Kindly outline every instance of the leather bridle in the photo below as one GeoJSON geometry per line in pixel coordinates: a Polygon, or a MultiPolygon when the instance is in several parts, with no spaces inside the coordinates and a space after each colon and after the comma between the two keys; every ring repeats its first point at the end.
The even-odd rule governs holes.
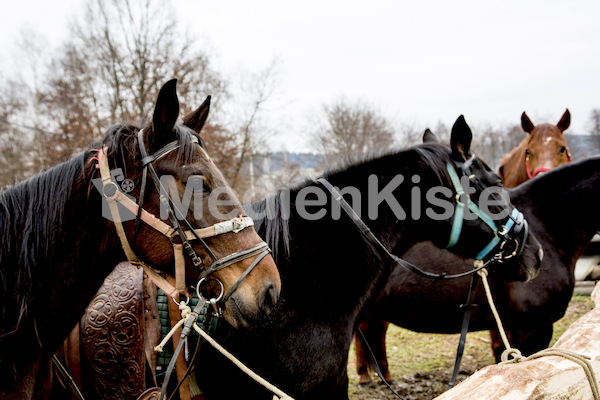
{"type": "MultiPolygon", "coordinates": [[[[150,156],[145,148],[143,130],[138,131],[138,142],[142,160],[142,182],[138,204],[119,190],[118,186],[112,179],[107,157],[108,150],[106,146],[98,152],[98,165],[102,180],[102,192],[108,203],[113,220],[124,251],[130,263],[142,268],[153,281],[171,297],[176,298],[187,289],[185,278],[185,256],[189,258],[194,266],[200,269],[200,280],[216,279],[222,288],[224,287],[217,279],[209,276],[220,270],[251,257],[258,256],[225,295],[221,293],[209,300],[217,314],[222,314],[215,303],[224,304],[258,263],[271,251],[267,244],[263,241],[249,248],[219,259],[203,239],[231,232],[236,233],[254,225],[253,219],[246,216],[241,216],[203,228],[193,228],[187,219],[183,218],[181,223],[177,216],[176,208],[166,189],[162,184],[153,166],[153,162],[158,160],[180,147],[179,139],[169,143],[150,156]],[[138,258],[130,244],[123,227],[118,206],[120,204],[136,215],[133,240],[135,240],[142,221],[164,235],[171,241],[173,247],[175,268],[175,288],[154,269],[138,258]],[[148,170],[158,192],[162,209],[167,210],[170,226],[144,209],[143,204],[148,170]],[[193,240],[199,241],[214,261],[207,269],[191,244],[193,240]]],[[[197,137],[192,135],[191,142],[200,145],[197,137]]],[[[200,291],[197,296],[203,297],[200,291]]]]}
{"type": "MultiPolygon", "coordinates": [[[[456,204],[453,222],[447,248],[451,248],[457,244],[461,233],[465,206],[472,212],[492,230],[494,236],[485,247],[480,250],[475,257],[476,262],[484,259],[495,249],[500,250],[492,257],[499,261],[507,260],[522,253],[528,236],[528,224],[522,213],[514,206],[506,222],[499,227],[493,219],[482,211],[465,193],[455,168],[458,167],[474,186],[482,192],[487,188],[476,177],[470,169],[476,158],[473,154],[466,162],[447,163],[446,167],[456,193],[456,204]],[[466,196],[466,202],[461,201],[462,196],[466,196]]],[[[495,193],[491,193],[494,200],[499,201],[495,193]]]]}

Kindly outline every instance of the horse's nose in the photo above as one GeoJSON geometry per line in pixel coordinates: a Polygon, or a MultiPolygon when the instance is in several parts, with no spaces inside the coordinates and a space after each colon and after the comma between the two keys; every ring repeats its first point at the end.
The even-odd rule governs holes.
{"type": "Polygon", "coordinates": [[[270,313],[277,302],[279,298],[279,291],[274,283],[270,283],[265,289],[261,295],[260,302],[261,311],[266,315],[270,314],[270,313]]]}

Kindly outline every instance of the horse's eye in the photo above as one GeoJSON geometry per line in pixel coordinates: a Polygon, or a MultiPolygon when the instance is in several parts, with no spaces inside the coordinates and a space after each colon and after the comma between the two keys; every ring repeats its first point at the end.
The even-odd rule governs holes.
{"type": "Polygon", "coordinates": [[[527,149],[526,148],[525,153],[527,156],[531,156],[531,153],[529,149],[527,149]]]}
{"type": "Polygon", "coordinates": [[[561,146],[560,153],[561,154],[562,154],[566,152],[566,148],[564,145],[562,148],[561,146]]]}
{"type": "Polygon", "coordinates": [[[191,175],[186,182],[182,182],[185,186],[187,190],[193,193],[201,193],[201,192],[210,194],[211,190],[206,180],[203,176],[199,175],[191,175]]]}

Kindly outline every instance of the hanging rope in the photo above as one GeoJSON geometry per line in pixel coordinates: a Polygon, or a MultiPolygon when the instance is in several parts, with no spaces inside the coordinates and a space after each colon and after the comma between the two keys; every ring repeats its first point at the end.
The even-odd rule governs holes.
{"type": "MultiPolygon", "coordinates": [[[[220,352],[242,371],[261,385],[276,395],[273,397],[282,400],[294,400],[293,398],[255,373],[232,354],[225,349],[219,344],[207,333],[203,330],[194,321],[193,325],[193,329],[197,332],[209,343],[220,352]]],[[[178,328],[190,317],[197,318],[198,316],[192,312],[191,308],[183,302],[178,305],[182,313],[182,318],[172,329],[155,349],[156,351],[161,352],[166,344],[170,339],[178,328]]]]}
{"type": "Polygon", "coordinates": [[[582,367],[590,386],[594,400],[600,400],[600,392],[593,368],[589,361],[590,357],[567,350],[554,348],[542,350],[528,357],[524,357],[518,349],[511,347],[501,321],[500,317],[493,300],[490,287],[487,278],[488,273],[486,269],[476,272],[481,276],[485,291],[486,296],[492,312],[496,321],[502,340],[506,349],[501,356],[502,361],[500,365],[522,362],[548,356],[555,356],[562,357],[576,363],[582,367]]]}
{"type": "Polygon", "coordinates": [[[507,361],[509,356],[511,356],[514,358],[523,358],[519,350],[515,348],[511,348],[510,344],[504,329],[498,312],[492,297],[491,290],[487,279],[488,271],[484,269],[477,272],[480,277],[482,278],[482,282],[484,286],[486,296],[491,310],[496,322],[501,338],[506,349],[501,356],[502,361],[507,361]]]}

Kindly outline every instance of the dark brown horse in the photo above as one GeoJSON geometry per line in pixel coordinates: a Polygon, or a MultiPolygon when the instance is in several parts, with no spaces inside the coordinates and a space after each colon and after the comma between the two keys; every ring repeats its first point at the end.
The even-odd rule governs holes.
{"type": "MultiPolygon", "coordinates": [[[[0,194],[0,352],[0,399],[43,399],[47,397],[51,378],[50,360],[115,265],[129,257],[137,257],[148,271],[157,271],[182,278],[175,270],[176,266],[191,283],[209,270],[201,266],[214,264],[215,260],[263,242],[251,227],[236,234],[232,233],[195,241],[194,233],[223,221],[244,214],[243,209],[206,153],[200,146],[201,141],[193,130],[177,124],[179,105],[176,93],[176,81],[172,80],[163,86],[157,98],[152,121],[141,131],[130,126],[114,126],[106,134],[101,145],[32,178],[7,189],[0,194]],[[203,177],[205,192],[219,190],[228,203],[220,203],[218,216],[209,212],[206,196],[201,196],[186,210],[160,201],[168,198],[164,193],[186,190],[186,182],[194,175],[203,177]],[[149,176],[154,174],[171,177],[160,185],[149,176]],[[170,225],[156,218],[162,211],[168,215],[170,225]],[[182,258],[176,252],[180,245],[187,248],[182,258]],[[142,210],[139,224],[132,210],[142,210]],[[143,177],[145,168],[149,171],[146,182],[143,177]],[[167,232],[162,230],[165,226],[173,229],[167,232]],[[145,191],[145,197],[140,195],[141,188],[145,191]]],[[[224,305],[226,318],[234,326],[244,325],[252,321],[276,300],[279,292],[280,279],[272,257],[266,256],[224,305]]],[[[225,290],[232,288],[253,260],[246,258],[211,275],[223,283],[225,290]]],[[[185,118],[192,124],[202,126],[208,110],[206,105],[185,118]]]]}
{"type": "MultiPolygon", "coordinates": [[[[574,271],[576,261],[600,226],[600,156],[574,163],[566,164],[525,183],[510,191],[511,202],[526,216],[531,231],[542,243],[544,256],[538,277],[526,283],[492,280],[491,285],[494,298],[512,347],[518,348],[524,355],[529,355],[547,347],[552,337],[553,323],[563,316],[572,295],[575,282],[574,271]]],[[[466,300],[471,280],[462,278],[452,281],[430,282],[396,267],[391,274],[387,284],[373,305],[368,308],[368,313],[361,326],[387,381],[392,381],[385,349],[385,333],[389,322],[413,331],[450,334],[460,332],[463,312],[461,306],[466,300]]],[[[416,264],[442,270],[453,270],[466,267],[470,262],[435,246],[428,241],[411,248],[405,258],[416,264]]],[[[474,302],[477,306],[471,316],[470,331],[491,330],[492,348],[498,361],[504,348],[500,339],[486,298],[480,284],[474,302]]],[[[371,380],[361,345],[357,342],[357,368],[362,384],[371,380]]]]}
{"type": "Polygon", "coordinates": [[[571,156],[563,132],[570,126],[570,113],[567,108],[557,125],[546,123],[534,125],[524,111],[521,117],[522,129],[528,133],[528,137],[524,138],[519,145],[509,153],[502,157],[498,170],[505,188],[512,188],[534,177],[540,173],[547,171],[560,165],[571,161],[571,156]]]}

